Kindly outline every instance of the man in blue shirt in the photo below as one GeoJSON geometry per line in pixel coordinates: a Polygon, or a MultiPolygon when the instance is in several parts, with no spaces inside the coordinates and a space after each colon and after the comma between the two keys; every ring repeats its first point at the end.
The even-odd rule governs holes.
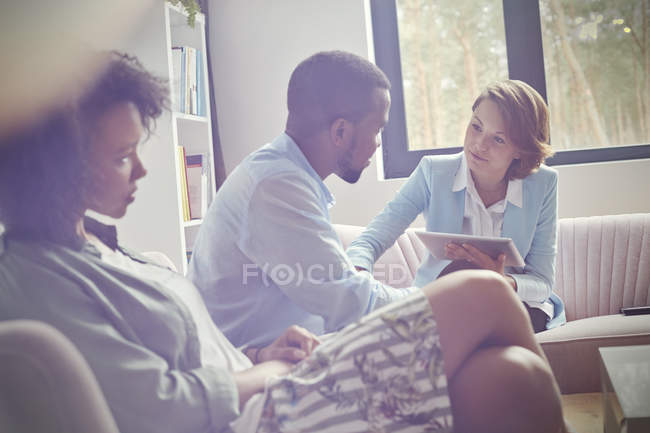
{"type": "Polygon", "coordinates": [[[262,346],[274,340],[290,325],[297,324],[317,334],[335,331],[375,309],[410,294],[414,289],[397,289],[382,285],[366,272],[358,272],[347,256],[330,221],[329,209],[335,201],[323,181],[333,173],[349,183],[357,181],[381,142],[381,131],[388,120],[390,83],[382,71],[370,62],[351,53],[333,51],[317,53],[298,64],[290,79],[287,98],[289,113],[285,132],[273,141],[245,158],[221,186],[202,224],[194,247],[188,275],[201,291],[213,319],[234,345],[262,346]]]}

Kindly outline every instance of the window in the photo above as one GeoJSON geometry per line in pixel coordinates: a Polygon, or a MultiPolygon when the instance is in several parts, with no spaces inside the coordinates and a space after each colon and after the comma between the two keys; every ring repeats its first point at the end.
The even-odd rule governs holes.
{"type": "Polygon", "coordinates": [[[376,63],[387,73],[393,85],[390,121],[383,133],[383,165],[386,178],[407,177],[424,155],[460,152],[473,100],[484,86],[492,81],[509,77],[526,81],[534,87],[547,99],[551,113],[551,143],[558,153],[546,162],[551,165],[642,158],[650,158],[650,66],[650,6],[646,0],[630,0],[615,2],[592,0],[494,0],[478,2],[471,0],[371,0],[376,63]]]}

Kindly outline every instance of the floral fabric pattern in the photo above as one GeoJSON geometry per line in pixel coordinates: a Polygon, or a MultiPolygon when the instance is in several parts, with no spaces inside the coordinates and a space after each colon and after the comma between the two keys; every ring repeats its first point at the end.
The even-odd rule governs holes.
{"type": "Polygon", "coordinates": [[[379,433],[400,432],[453,432],[453,425],[438,331],[428,302],[422,293],[418,292],[403,300],[382,308],[347,327],[321,345],[311,357],[299,364],[290,374],[267,383],[265,407],[258,427],[258,433],[293,432],[375,432],[379,433]]]}

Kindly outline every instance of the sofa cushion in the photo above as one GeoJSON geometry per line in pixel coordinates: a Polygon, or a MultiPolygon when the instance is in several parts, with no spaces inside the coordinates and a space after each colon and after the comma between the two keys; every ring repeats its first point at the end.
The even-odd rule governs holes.
{"type": "Polygon", "coordinates": [[[618,314],[586,318],[572,321],[560,327],[537,334],[536,336],[548,358],[562,393],[567,394],[581,392],[596,392],[600,390],[599,347],[650,344],[650,315],[626,316],[618,314]]]}
{"type": "Polygon", "coordinates": [[[559,231],[555,291],[564,301],[567,321],[589,317],[618,313],[621,307],[650,305],[650,214],[629,214],[559,219],[559,231]]]}

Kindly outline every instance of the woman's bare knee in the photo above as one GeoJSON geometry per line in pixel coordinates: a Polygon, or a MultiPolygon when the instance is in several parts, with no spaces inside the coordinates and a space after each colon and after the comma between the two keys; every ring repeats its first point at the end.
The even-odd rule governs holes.
{"type": "Polygon", "coordinates": [[[495,272],[482,270],[465,270],[446,275],[427,286],[423,290],[428,299],[434,313],[438,317],[439,311],[444,310],[457,320],[470,317],[480,321],[480,326],[486,328],[493,328],[500,321],[507,321],[508,325],[528,323],[528,317],[522,304],[514,291],[504,278],[495,272]]]}
{"type": "Polygon", "coordinates": [[[503,346],[520,345],[538,353],[542,353],[534,339],[530,322],[521,302],[502,276],[491,271],[477,270],[467,270],[453,273],[440,278],[423,289],[427,297],[438,326],[445,364],[445,370],[448,376],[452,377],[456,370],[473,351],[486,344],[494,344],[503,346]]]}
{"type": "Polygon", "coordinates": [[[467,301],[471,300],[485,302],[492,302],[493,299],[514,301],[517,298],[515,293],[503,277],[495,272],[484,270],[463,270],[446,275],[440,278],[423,288],[425,293],[431,302],[439,293],[447,291],[453,291],[456,297],[463,301],[467,301]]]}
{"type": "Polygon", "coordinates": [[[563,423],[559,393],[551,372],[544,360],[534,353],[524,348],[514,347],[493,347],[479,350],[469,357],[449,384],[451,402],[454,415],[455,431],[461,432],[559,432],[563,423]]]}

